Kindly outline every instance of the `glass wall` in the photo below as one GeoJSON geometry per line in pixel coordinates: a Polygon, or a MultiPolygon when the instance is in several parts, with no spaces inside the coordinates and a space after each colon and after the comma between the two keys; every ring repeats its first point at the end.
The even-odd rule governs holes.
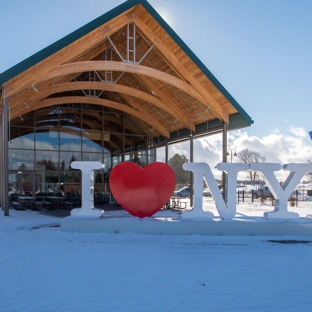
{"type": "Polygon", "coordinates": [[[123,161],[132,161],[143,167],[150,163],[155,161],[154,149],[146,149],[147,136],[124,132],[119,124],[112,124],[116,120],[126,118],[122,113],[112,113],[99,106],[81,105],[76,104],[74,108],[69,105],[45,108],[37,111],[28,113],[27,115],[34,114],[25,122],[12,121],[10,129],[9,152],[9,166],[10,188],[11,198],[16,194],[56,193],[61,192],[65,195],[71,193],[79,194],[81,190],[81,171],[72,169],[70,165],[72,161],[99,161],[105,165],[105,169],[95,171],[95,192],[109,192],[109,175],[113,167],[123,161]]]}

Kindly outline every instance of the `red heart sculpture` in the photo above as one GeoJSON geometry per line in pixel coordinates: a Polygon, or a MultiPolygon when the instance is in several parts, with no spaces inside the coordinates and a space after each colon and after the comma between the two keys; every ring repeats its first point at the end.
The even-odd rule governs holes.
{"type": "Polygon", "coordinates": [[[134,216],[142,218],[151,216],[161,209],[171,197],[174,191],[176,182],[175,174],[171,167],[164,163],[159,162],[155,162],[148,165],[143,169],[137,164],[130,162],[122,162],[114,167],[110,175],[109,182],[111,191],[118,203],[127,211],[134,216]]]}

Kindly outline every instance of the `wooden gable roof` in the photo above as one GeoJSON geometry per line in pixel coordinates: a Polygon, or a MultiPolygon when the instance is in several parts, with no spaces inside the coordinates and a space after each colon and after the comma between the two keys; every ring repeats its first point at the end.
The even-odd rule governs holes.
{"type": "Polygon", "coordinates": [[[196,135],[204,135],[220,130],[223,123],[227,123],[229,130],[250,126],[253,122],[249,116],[219,82],[151,6],[146,0],[129,0],[124,3],[8,70],[0,75],[0,84],[2,88],[2,100],[6,99],[9,103],[11,120],[32,111],[57,105],[83,104],[104,106],[109,112],[124,112],[145,133],[149,133],[160,145],[167,139],[174,140],[189,136],[190,132],[196,135]]]}

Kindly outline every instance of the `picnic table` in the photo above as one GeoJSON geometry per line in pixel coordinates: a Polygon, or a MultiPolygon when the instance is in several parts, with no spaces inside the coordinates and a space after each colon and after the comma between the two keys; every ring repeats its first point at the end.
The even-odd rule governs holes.
{"type": "Polygon", "coordinates": [[[19,196],[18,199],[19,203],[20,201],[22,205],[24,208],[32,208],[32,205],[35,199],[35,197],[31,196],[19,196]]]}
{"type": "Polygon", "coordinates": [[[67,197],[59,196],[47,196],[46,199],[52,204],[53,208],[61,208],[63,206],[63,202],[66,198],[67,197]]]}
{"type": "Polygon", "coordinates": [[[187,205],[187,202],[183,201],[182,202],[182,197],[176,196],[172,196],[166,205],[167,209],[185,209],[187,205]]]}

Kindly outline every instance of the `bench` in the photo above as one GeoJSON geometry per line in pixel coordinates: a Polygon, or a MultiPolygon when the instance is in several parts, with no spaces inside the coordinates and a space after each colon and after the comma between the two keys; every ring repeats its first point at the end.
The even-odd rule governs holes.
{"type": "Polygon", "coordinates": [[[21,203],[17,202],[13,202],[13,208],[16,210],[26,210],[21,203]]]}
{"type": "Polygon", "coordinates": [[[51,209],[52,205],[52,203],[48,201],[42,201],[43,207],[47,209],[51,209]]]}
{"type": "Polygon", "coordinates": [[[64,204],[65,209],[71,209],[73,206],[73,202],[67,201],[65,201],[64,204]]]}
{"type": "Polygon", "coordinates": [[[41,201],[34,201],[33,204],[33,209],[37,210],[41,210],[43,207],[43,202],[41,201]]]}

